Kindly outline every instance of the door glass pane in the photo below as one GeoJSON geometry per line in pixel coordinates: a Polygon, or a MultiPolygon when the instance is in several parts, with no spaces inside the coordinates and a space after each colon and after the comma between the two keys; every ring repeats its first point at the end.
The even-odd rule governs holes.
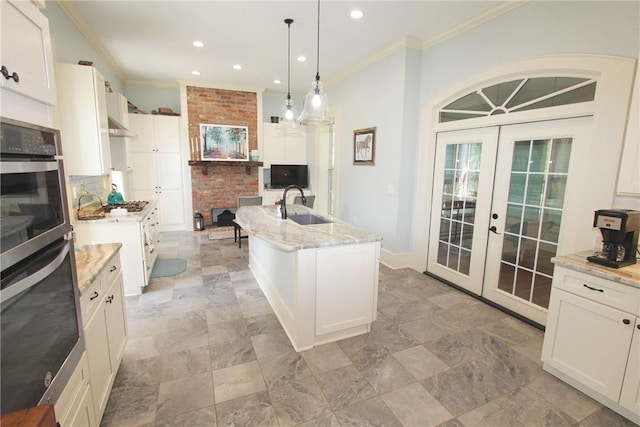
{"type": "Polygon", "coordinates": [[[481,143],[465,143],[463,144],[450,144],[446,146],[444,163],[445,167],[440,222],[438,254],[437,259],[438,263],[468,276],[473,239],[475,216],[475,206],[478,189],[479,171],[473,168],[478,168],[480,163],[481,149],[481,143]]]}
{"type": "Polygon", "coordinates": [[[511,180],[509,190],[509,196],[508,201],[514,203],[523,203],[524,199],[526,180],[526,175],[522,173],[511,172],[511,180]]]}
{"type": "Polygon", "coordinates": [[[543,140],[515,141],[513,148],[513,164],[510,176],[509,201],[507,205],[498,288],[503,291],[536,305],[547,308],[553,269],[551,259],[556,253],[561,222],[572,142],[572,138],[556,138],[543,140]]]}
{"type": "Polygon", "coordinates": [[[532,146],[531,158],[529,162],[529,172],[541,172],[545,170],[548,157],[547,152],[550,144],[550,140],[534,140],[532,146]]]}
{"type": "Polygon", "coordinates": [[[514,145],[514,149],[512,161],[512,171],[521,171],[526,172],[528,169],[530,146],[530,141],[516,141],[514,145]]]}

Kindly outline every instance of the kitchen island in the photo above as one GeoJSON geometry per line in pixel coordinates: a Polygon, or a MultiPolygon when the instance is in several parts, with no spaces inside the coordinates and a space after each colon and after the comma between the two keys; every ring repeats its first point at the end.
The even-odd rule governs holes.
{"type": "Polygon", "coordinates": [[[318,345],[370,332],[372,322],[376,319],[378,284],[378,267],[381,237],[300,205],[291,205],[288,209],[289,219],[283,219],[276,213],[276,206],[242,206],[236,214],[236,221],[249,236],[250,268],[289,338],[296,351],[302,351],[318,345]],[[303,225],[293,222],[295,217],[322,223],[303,225]]]}

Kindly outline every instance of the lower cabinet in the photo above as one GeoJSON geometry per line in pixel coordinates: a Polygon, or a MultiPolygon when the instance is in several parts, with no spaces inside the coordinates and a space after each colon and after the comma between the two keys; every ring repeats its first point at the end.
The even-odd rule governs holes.
{"type": "Polygon", "coordinates": [[[638,327],[638,304],[640,300],[640,289],[556,266],[542,353],[544,369],[636,423],[640,423],[640,331],[638,327]]]}
{"type": "Polygon", "coordinates": [[[108,263],[96,279],[81,297],[86,349],[88,358],[92,398],[98,423],[102,419],[113,383],[124,352],[127,336],[127,326],[123,292],[123,283],[119,256],[117,253],[108,263]]]}
{"type": "Polygon", "coordinates": [[[63,392],[55,404],[55,411],[58,423],[62,427],[77,427],[75,426],[89,427],[98,426],[100,422],[96,419],[92,392],[90,383],[87,353],[85,352],[81,358],[77,368],[76,368],[63,392]]]}

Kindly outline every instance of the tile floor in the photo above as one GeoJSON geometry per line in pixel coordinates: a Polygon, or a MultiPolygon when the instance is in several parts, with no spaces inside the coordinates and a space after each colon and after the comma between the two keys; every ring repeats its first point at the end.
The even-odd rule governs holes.
{"type": "Polygon", "coordinates": [[[175,277],[154,279],[142,296],[127,298],[129,341],[101,425],[106,426],[238,426],[394,426],[415,427],[438,426],[632,426],[630,422],[542,371],[540,359],[542,332],[414,270],[380,267],[378,318],[371,333],[296,354],[248,268],[248,243],[240,250],[232,239],[208,240],[207,233],[163,233],[158,249],[160,258],[180,257],[188,261],[187,271],[175,277]]]}

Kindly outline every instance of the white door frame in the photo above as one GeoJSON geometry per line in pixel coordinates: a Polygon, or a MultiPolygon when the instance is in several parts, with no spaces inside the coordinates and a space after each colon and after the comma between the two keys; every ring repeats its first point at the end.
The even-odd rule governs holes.
{"type": "MultiPolygon", "coordinates": [[[[593,145],[590,149],[591,156],[598,160],[599,171],[584,186],[582,193],[573,196],[585,201],[582,214],[577,218],[571,218],[585,230],[591,230],[593,210],[612,206],[615,195],[615,191],[636,61],[632,58],[592,55],[552,55],[527,59],[496,67],[473,77],[446,91],[423,108],[416,191],[415,195],[416,207],[413,223],[414,236],[411,268],[421,272],[426,270],[433,182],[436,140],[437,133],[441,131],[558,119],[589,115],[593,116],[593,145]],[[475,89],[522,77],[560,76],[558,75],[591,78],[598,80],[595,101],[536,110],[442,123],[438,123],[438,111],[457,98],[475,89]]],[[[593,244],[593,233],[584,233],[577,238],[576,247],[590,249],[593,244]]]]}

